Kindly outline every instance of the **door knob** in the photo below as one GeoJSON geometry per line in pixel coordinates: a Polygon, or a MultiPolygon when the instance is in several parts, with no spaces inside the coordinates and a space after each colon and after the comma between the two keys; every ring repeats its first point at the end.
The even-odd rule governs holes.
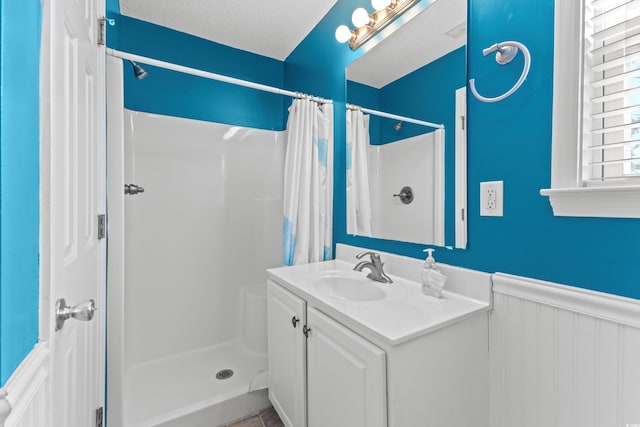
{"type": "Polygon", "coordinates": [[[83,321],[90,321],[94,316],[96,309],[95,303],[93,299],[87,300],[80,303],[73,307],[67,306],[64,298],[61,298],[56,301],[56,324],[55,331],[62,329],[66,320],[70,318],[83,321]]]}

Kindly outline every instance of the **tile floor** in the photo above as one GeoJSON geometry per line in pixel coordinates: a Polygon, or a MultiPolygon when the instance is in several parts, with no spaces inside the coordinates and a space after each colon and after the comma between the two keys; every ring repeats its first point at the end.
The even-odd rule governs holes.
{"type": "Polygon", "coordinates": [[[261,412],[257,415],[246,419],[229,424],[224,427],[284,427],[284,425],[276,412],[272,407],[261,412]]]}

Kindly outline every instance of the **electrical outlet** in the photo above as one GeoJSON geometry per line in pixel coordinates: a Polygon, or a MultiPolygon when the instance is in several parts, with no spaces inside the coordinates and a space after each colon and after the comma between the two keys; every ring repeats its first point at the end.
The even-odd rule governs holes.
{"type": "Polygon", "coordinates": [[[503,216],[503,181],[494,181],[490,182],[480,182],[480,216],[503,216]]]}
{"type": "Polygon", "coordinates": [[[487,198],[486,209],[493,210],[495,210],[496,206],[496,192],[495,188],[491,187],[490,186],[487,190],[487,198]]]}

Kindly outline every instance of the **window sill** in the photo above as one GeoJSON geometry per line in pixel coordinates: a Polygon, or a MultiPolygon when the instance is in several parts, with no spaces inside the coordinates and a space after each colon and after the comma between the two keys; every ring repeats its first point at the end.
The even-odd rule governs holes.
{"type": "Polygon", "coordinates": [[[546,189],[540,190],[541,195],[548,196],[555,216],[592,217],[631,218],[640,218],[640,186],[618,186],[613,187],[568,188],[546,189]]]}

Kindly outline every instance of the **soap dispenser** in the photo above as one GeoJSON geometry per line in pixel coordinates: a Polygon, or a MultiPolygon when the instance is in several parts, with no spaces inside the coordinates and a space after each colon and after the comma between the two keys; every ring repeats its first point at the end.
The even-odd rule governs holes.
{"type": "Polygon", "coordinates": [[[435,260],[433,256],[434,248],[428,248],[422,251],[428,253],[428,255],[423,266],[422,277],[422,293],[433,297],[440,298],[442,291],[447,277],[435,268],[435,260]]]}

